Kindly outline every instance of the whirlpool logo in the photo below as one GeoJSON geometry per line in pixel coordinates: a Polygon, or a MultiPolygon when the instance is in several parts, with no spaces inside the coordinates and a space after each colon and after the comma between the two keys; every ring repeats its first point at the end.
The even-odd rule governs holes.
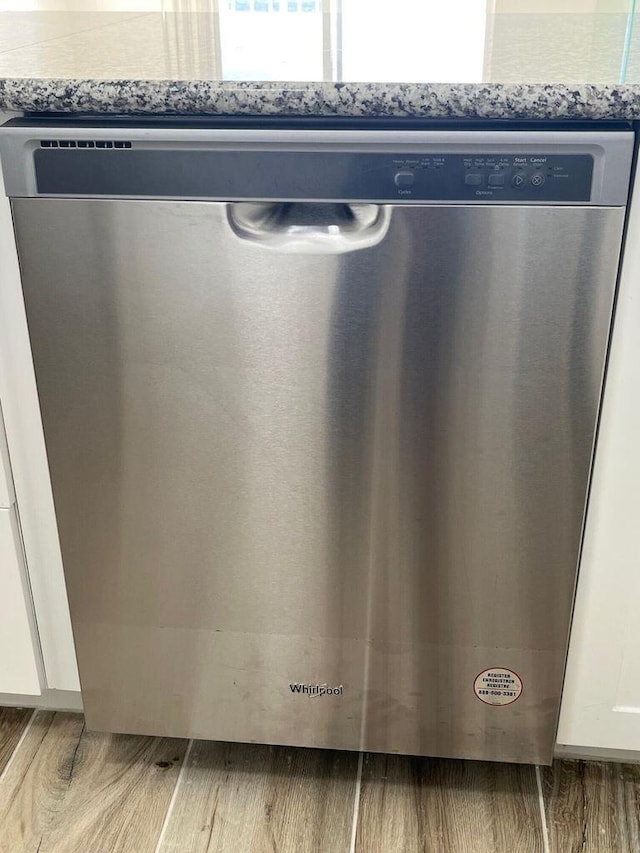
{"type": "Polygon", "coordinates": [[[314,697],[325,695],[332,695],[343,696],[343,685],[333,686],[329,686],[326,684],[312,684],[290,683],[289,686],[292,693],[297,694],[303,694],[307,696],[314,697]]]}

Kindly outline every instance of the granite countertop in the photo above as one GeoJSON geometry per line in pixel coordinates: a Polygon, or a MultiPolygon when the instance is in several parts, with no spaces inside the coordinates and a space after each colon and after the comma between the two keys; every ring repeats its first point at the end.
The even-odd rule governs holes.
{"type": "Polygon", "coordinates": [[[43,12],[0,11],[0,110],[53,112],[359,116],[640,119],[640,32],[629,0],[493,0],[490,15],[483,0],[456,0],[435,13],[432,5],[408,0],[343,0],[339,14],[336,0],[309,0],[137,0],[102,5],[126,7],[135,11],[55,11],[56,0],[42,0],[43,12]]]}

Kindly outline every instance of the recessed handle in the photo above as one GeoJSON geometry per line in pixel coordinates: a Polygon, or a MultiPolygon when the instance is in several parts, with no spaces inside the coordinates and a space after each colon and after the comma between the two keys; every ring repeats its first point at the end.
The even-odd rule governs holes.
{"type": "Polygon", "coordinates": [[[383,239],[389,227],[390,209],[385,205],[305,202],[270,202],[252,203],[239,202],[227,204],[228,218],[231,227],[239,238],[261,243],[264,247],[282,252],[316,254],[335,254],[358,250],[375,245],[383,239]]]}

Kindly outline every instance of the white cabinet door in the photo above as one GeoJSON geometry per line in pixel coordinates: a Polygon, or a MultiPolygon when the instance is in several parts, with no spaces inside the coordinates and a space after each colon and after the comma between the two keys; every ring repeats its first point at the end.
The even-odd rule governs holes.
{"type": "MultiPolygon", "coordinates": [[[[22,295],[9,201],[5,196],[2,175],[0,171],[0,394],[9,449],[16,498],[20,511],[20,522],[29,572],[29,583],[36,615],[47,688],[76,691],[79,687],[73,642],[45,449],[22,295]]],[[[0,681],[0,692],[10,692],[0,681]]],[[[9,116],[0,116],[0,122],[9,116]]]]}
{"type": "Polygon", "coordinates": [[[640,176],[636,182],[624,257],[585,534],[558,737],[558,744],[612,750],[640,750],[640,176]]]}
{"type": "Polygon", "coordinates": [[[14,501],[13,487],[12,483],[8,453],[4,431],[4,427],[1,406],[0,408],[0,508],[9,508],[14,501]]]}
{"type": "Polygon", "coordinates": [[[39,695],[41,691],[38,645],[31,604],[31,599],[24,565],[15,509],[0,509],[0,692],[39,695]]]}

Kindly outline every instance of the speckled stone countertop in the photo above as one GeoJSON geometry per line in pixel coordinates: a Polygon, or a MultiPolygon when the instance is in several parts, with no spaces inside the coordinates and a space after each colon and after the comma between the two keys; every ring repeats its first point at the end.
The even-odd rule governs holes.
{"type": "Polygon", "coordinates": [[[611,0],[607,14],[514,13],[500,10],[516,0],[496,0],[498,12],[488,15],[480,0],[459,0],[449,9],[408,29],[400,8],[412,0],[395,0],[393,18],[384,4],[350,0],[338,16],[323,11],[319,0],[230,0],[221,11],[206,11],[208,0],[191,0],[192,12],[171,12],[172,2],[158,0],[159,12],[149,11],[154,0],[147,0],[134,12],[0,12],[0,111],[338,116],[570,119],[640,119],[640,34],[624,0],[611,0]]]}
{"type": "Polygon", "coordinates": [[[487,84],[282,83],[258,82],[254,83],[191,81],[19,79],[1,79],[0,84],[0,109],[45,112],[196,114],[319,116],[348,116],[462,118],[468,117],[550,119],[640,119],[640,86],[627,85],[487,84]]]}

